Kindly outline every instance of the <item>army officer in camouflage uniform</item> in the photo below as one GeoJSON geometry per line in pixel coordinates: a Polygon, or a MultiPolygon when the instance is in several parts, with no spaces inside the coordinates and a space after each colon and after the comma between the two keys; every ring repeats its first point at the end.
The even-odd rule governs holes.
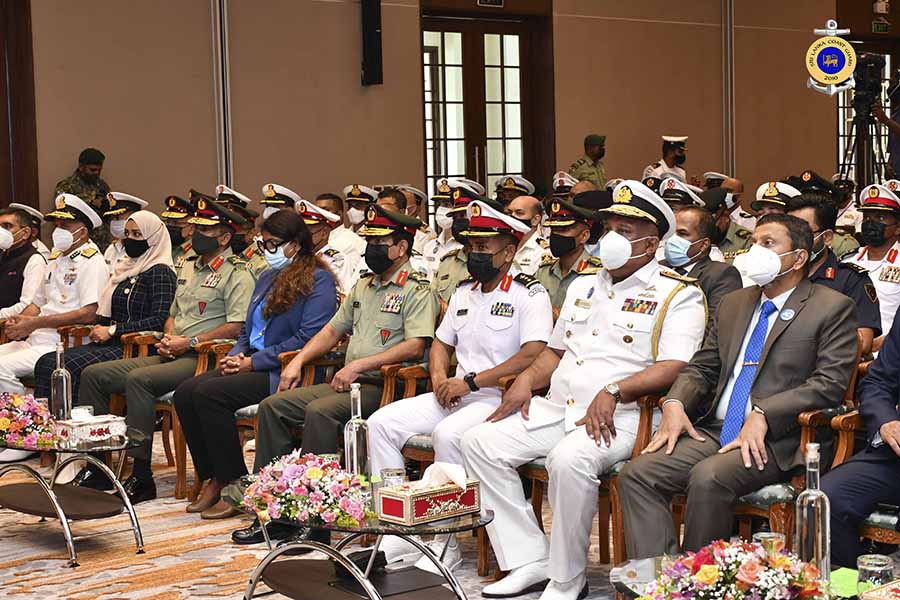
{"type": "MultiPolygon", "coordinates": [[[[82,372],[81,403],[94,405],[95,414],[108,414],[110,394],[125,394],[127,401],[126,424],[148,435],[148,443],[128,452],[134,459],[134,472],[123,484],[133,504],[155,498],[156,490],[150,467],[153,433],[156,419],[154,405],[159,397],[173,391],[183,381],[194,376],[198,358],[193,349],[201,342],[224,338],[238,338],[255,284],[244,259],[234,256],[230,247],[232,237],[244,219],[223,205],[200,198],[197,202],[195,215],[188,220],[195,228],[192,238],[193,253],[179,271],[175,298],[160,341],[156,346],[157,356],[113,361],[90,366],[82,372]]],[[[92,486],[102,478],[88,468],[76,478],[81,485],[92,486]]]]}
{"type": "MultiPolygon", "coordinates": [[[[415,233],[422,223],[416,218],[391,211],[373,203],[367,209],[366,222],[359,232],[367,241],[365,260],[372,273],[361,278],[348,295],[331,321],[302,348],[299,354],[283,369],[277,393],[264,399],[259,406],[257,445],[254,471],[258,471],[274,459],[292,451],[296,445],[292,429],[303,428],[302,445],[304,452],[320,454],[337,452],[339,434],[351,416],[349,387],[354,381],[361,384],[362,413],[366,418],[380,406],[383,384],[379,369],[385,365],[420,360],[428,343],[434,336],[438,303],[425,278],[412,269],[409,260],[415,233]],[[336,373],[330,383],[297,388],[303,366],[326,353],[346,334],[351,334],[344,367],[336,373]]],[[[250,527],[232,532],[233,541],[244,544],[264,541],[255,522],[250,527]]]]}
{"type": "Polygon", "coordinates": [[[607,180],[602,160],[605,155],[605,135],[590,134],[584,138],[584,156],[573,163],[568,170],[568,174],[580,181],[583,180],[590,181],[600,189],[604,188],[607,180]]]}

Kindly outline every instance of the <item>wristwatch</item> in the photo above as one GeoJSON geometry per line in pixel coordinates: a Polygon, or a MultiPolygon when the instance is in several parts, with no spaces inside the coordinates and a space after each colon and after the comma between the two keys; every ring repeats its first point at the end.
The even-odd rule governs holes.
{"type": "Polygon", "coordinates": [[[110,336],[114,336],[116,332],[117,328],[117,324],[116,323],[112,323],[108,328],[108,332],[110,336]]]}
{"type": "Polygon", "coordinates": [[[189,342],[189,346],[192,350],[195,346],[199,344],[199,340],[197,336],[193,336],[195,337],[191,337],[189,342]]]}
{"type": "Polygon", "coordinates": [[[604,390],[611,395],[612,395],[617,403],[621,401],[622,397],[621,396],[620,389],[617,383],[612,383],[605,386],[604,390]]]}
{"type": "Polygon", "coordinates": [[[470,390],[474,392],[480,390],[479,386],[475,383],[475,378],[477,374],[474,372],[470,372],[465,375],[463,379],[465,383],[469,386],[470,390]]]}

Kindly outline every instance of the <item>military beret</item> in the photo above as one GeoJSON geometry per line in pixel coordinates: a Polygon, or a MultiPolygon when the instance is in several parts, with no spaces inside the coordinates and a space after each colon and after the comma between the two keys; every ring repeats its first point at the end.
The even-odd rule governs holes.
{"type": "Polygon", "coordinates": [[[606,136],[597,134],[588,134],[584,139],[584,146],[601,146],[605,145],[606,136]]]}

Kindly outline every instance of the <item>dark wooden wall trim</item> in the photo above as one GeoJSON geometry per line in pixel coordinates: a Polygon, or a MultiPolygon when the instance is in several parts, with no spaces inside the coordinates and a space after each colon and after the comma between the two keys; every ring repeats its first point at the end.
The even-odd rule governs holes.
{"type": "Polygon", "coordinates": [[[0,110],[0,134],[2,138],[0,147],[0,207],[15,202],[39,208],[35,100],[32,45],[30,0],[0,0],[0,110]]]}
{"type": "Polygon", "coordinates": [[[550,16],[552,12],[552,0],[503,0],[503,8],[478,6],[478,0],[421,0],[421,8],[423,12],[444,15],[454,13],[463,13],[473,15],[502,17],[511,15],[520,16],[524,15],[539,16],[550,16]]]}

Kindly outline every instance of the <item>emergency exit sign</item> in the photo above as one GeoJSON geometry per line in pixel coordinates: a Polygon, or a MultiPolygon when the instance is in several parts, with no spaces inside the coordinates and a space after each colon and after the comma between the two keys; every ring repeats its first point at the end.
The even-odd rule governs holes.
{"type": "Polygon", "coordinates": [[[885,34],[889,33],[890,23],[885,21],[872,21],[872,33],[877,34],[885,34]]]}
{"type": "Polygon", "coordinates": [[[477,0],[477,6],[482,7],[503,8],[504,4],[504,0],[477,0]]]}

